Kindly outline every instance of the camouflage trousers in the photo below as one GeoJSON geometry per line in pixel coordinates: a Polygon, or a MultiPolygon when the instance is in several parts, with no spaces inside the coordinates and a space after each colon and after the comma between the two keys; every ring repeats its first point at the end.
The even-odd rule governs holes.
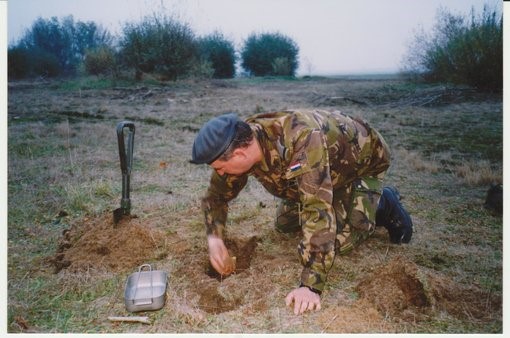
{"type": "MultiPolygon", "coordinates": [[[[375,231],[375,226],[376,212],[381,194],[383,173],[375,177],[365,177],[357,179],[351,184],[344,188],[334,190],[333,198],[333,207],[335,211],[337,232],[335,246],[337,253],[342,255],[348,253],[359,244],[370,236],[375,231]]],[[[297,202],[286,200],[280,200],[276,215],[275,226],[278,231],[285,233],[295,232],[301,230],[301,205],[297,202]]]]}

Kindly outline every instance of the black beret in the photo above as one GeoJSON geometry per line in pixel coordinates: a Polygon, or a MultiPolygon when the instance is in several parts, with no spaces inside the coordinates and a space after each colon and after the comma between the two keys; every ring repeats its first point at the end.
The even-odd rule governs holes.
{"type": "Polygon", "coordinates": [[[212,163],[223,154],[230,144],[235,134],[236,125],[239,119],[235,114],[231,113],[229,114],[225,114],[210,120],[204,125],[202,127],[195,138],[192,151],[192,158],[190,162],[196,164],[212,163]]]}

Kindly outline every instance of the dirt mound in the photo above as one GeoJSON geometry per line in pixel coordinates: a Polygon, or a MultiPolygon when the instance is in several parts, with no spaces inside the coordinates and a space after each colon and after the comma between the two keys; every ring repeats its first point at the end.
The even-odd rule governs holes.
{"type": "Polygon", "coordinates": [[[371,303],[384,315],[388,315],[407,322],[426,320],[432,311],[446,311],[450,315],[459,319],[467,319],[483,321],[490,321],[502,313],[500,297],[488,293],[473,285],[469,286],[461,285],[442,275],[419,268],[416,264],[402,257],[398,257],[377,270],[358,284],[356,290],[362,299],[371,303]]]}
{"type": "Polygon", "coordinates": [[[130,269],[147,262],[149,260],[163,258],[166,253],[164,246],[164,237],[161,232],[143,224],[141,220],[135,217],[124,217],[115,227],[111,213],[106,213],[97,218],[86,218],[74,224],[68,229],[64,230],[55,255],[48,260],[54,265],[56,274],[63,269],[73,272],[87,271],[91,269],[96,270],[119,271],[130,269]]]}

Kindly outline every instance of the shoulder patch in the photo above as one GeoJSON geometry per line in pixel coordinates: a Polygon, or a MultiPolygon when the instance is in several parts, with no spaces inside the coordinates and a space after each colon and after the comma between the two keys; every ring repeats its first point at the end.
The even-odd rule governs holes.
{"type": "Polygon", "coordinates": [[[292,162],[291,163],[286,170],[285,174],[285,178],[287,179],[291,179],[310,171],[310,169],[307,160],[306,155],[303,153],[299,158],[299,159],[292,162]]]}
{"type": "Polygon", "coordinates": [[[291,172],[293,172],[297,170],[301,169],[301,163],[296,163],[292,165],[289,168],[291,172]]]}

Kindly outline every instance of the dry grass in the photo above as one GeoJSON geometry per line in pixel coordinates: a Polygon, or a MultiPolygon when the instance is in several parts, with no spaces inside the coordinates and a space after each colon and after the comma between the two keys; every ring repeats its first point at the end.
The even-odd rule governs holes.
{"type": "Polygon", "coordinates": [[[502,98],[480,97],[475,101],[418,106],[421,91],[437,91],[444,87],[420,87],[396,80],[367,80],[319,79],[299,80],[253,79],[197,82],[192,81],[99,90],[64,89],[66,83],[46,85],[9,84],[9,118],[8,331],[48,333],[482,333],[502,333],[502,218],[482,208],[488,184],[502,180],[502,98]],[[272,227],[277,201],[253,179],[230,206],[228,226],[230,249],[241,248],[255,235],[257,243],[247,260],[249,267],[222,281],[208,274],[207,247],[199,201],[209,182],[209,168],[188,164],[190,148],[197,129],[212,116],[233,111],[244,117],[252,113],[293,107],[335,109],[365,118],[383,134],[392,149],[393,162],[385,183],[398,186],[417,230],[410,245],[399,246],[389,244],[385,229],[378,229],[373,237],[348,256],[337,258],[322,299],[322,311],[295,317],[282,300],[298,281],[301,268],[295,251],[300,236],[278,234],[272,227]],[[123,302],[123,287],[128,274],[137,270],[140,261],[148,261],[169,274],[167,301],[162,310],[148,313],[152,325],[108,322],[107,316],[128,315],[123,302]],[[134,119],[136,127],[132,192],[133,233],[122,227],[116,231],[110,223],[112,210],[119,207],[122,186],[115,131],[116,123],[127,118],[134,119]],[[55,256],[60,247],[76,265],[55,274],[55,256]],[[72,227],[83,234],[64,246],[62,232],[72,227]],[[383,295],[392,301],[381,304],[383,295]],[[422,304],[411,299],[427,299],[422,304]]]}
{"type": "Polygon", "coordinates": [[[435,174],[439,172],[441,168],[441,166],[439,162],[433,159],[428,159],[421,155],[415,151],[409,151],[405,149],[397,149],[398,155],[397,155],[402,161],[407,162],[410,167],[418,172],[426,172],[431,174],[435,174]]]}
{"type": "Polygon", "coordinates": [[[456,176],[463,179],[466,184],[472,186],[481,186],[486,187],[492,184],[502,184],[502,169],[497,163],[495,164],[487,160],[467,160],[459,164],[443,166],[441,163],[450,162],[453,160],[453,154],[450,152],[434,154],[432,157],[426,157],[415,151],[410,151],[400,148],[396,150],[398,158],[405,162],[413,169],[418,172],[426,172],[430,174],[436,174],[443,170],[447,170],[451,172],[456,176]]]}
{"type": "Polygon", "coordinates": [[[455,167],[452,171],[458,176],[464,179],[464,180],[468,185],[487,186],[491,184],[498,184],[502,183],[502,168],[496,165],[496,167],[486,160],[482,160],[478,161],[470,161],[455,167]]]}

